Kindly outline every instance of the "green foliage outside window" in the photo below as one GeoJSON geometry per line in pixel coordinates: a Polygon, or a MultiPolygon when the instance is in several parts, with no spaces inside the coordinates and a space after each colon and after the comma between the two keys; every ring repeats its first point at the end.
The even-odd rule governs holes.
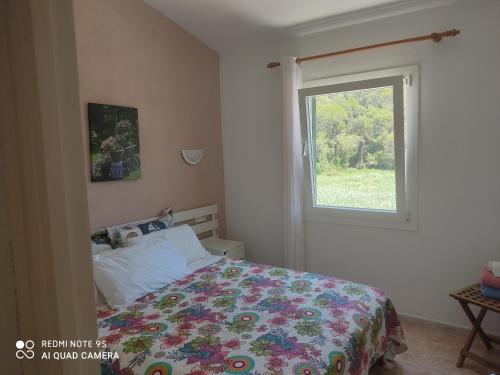
{"type": "Polygon", "coordinates": [[[320,174],[327,173],[333,168],[373,168],[385,170],[394,170],[395,166],[394,149],[394,139],[392,91],[392,87],[388,87],[316,96],[316,172],[320,174]]]}
{"type": "Polygon", "coordinates": [[[367,208],[396,210],[395,181],[395,165],[393,103],[393,87],[384,87],[315,96],[312,100],[313,149],[316,177],[316,204],[327,206],[367,208]]]}

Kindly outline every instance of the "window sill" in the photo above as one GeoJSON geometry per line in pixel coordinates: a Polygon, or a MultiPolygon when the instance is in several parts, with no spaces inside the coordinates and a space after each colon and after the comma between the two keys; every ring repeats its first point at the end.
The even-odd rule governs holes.
{"type": "Polygon", "coordinates": [[[386,229],[398,230],[414,232],[418,231],[418,224],[416,218],[411,218],[407,221],[399,220],[397,221],[393,220],[358,218],[360,217],[348,217],[341,215],[333,214],[329,215],[325,215],[306,213],[305,218],[305,222],[318,223],[326,223],[338,225],[343,225],[367,227],[386,229]]]}

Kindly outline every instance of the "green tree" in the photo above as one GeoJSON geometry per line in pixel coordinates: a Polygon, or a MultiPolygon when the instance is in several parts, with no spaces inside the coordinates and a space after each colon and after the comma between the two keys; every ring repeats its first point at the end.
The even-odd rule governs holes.
{"type": "Polygon", "coordinates": [[[317,96],[316,101],[316,160],[318,173],[327,172],[328,168],[337,167],[344,168],[348,167],[365,168],[394,169],[394,155],[392,93],[392,88],[388,87],[317,96]]]}

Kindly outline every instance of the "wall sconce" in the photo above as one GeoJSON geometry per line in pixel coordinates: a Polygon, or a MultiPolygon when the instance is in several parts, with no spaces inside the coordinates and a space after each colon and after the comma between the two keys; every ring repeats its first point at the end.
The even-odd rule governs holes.
{"type": "Polygon", "coordinates": [[[181,153],[183,158],[188,164],[193,165],[197,165],[201,160],[203,156],[204,150],[202,149],[189,149],[187,150],[182,150],[181,153]]]}

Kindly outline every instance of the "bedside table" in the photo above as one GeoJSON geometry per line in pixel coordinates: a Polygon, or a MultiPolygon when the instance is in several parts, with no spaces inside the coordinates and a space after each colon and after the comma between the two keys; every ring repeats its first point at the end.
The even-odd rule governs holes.
{"type": "Polygon", "coordinates": [[[245,255],[244,244],[243,242],[217,238],[218,237],[212,237],[201,240],[202,245],[210,252],[215,255],[224,256],[234,259],[244,259],[245,255]]]}

